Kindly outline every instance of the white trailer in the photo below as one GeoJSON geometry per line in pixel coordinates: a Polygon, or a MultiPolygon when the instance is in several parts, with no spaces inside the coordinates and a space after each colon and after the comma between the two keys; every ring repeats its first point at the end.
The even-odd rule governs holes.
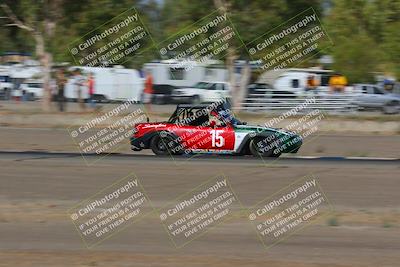
{"type": "Polygon", "coordinates": [[[147,63],[144,66],[145,71],[149,71],[153,77],[153,83],[157,85],[162,84],[171,85],[177,87],[190,87],[199,82],[228,82],[228,71],[224,68],[221,67],[221,63],[217,61],[212,61],[202,64],[197,63],[194,61],[182,61],[166,60],[166,61],[147,63]]]}
{"type": "Polygon", "coordinates": [[[257,81],[257,83],[263,83],[271,85],[274,89],[280,92],[286,92],[291,93],[296,95],[303,94],[305,90],[307,83],[307,79],[311,74],[316,79],[319,85],[317,90],[320,92],[327,92],[329,89],[329,79],[333,72],[332,70],[327,70],[312,68],[292,68],[289,69],[272,70],[265,72],[261,75],[257,81]]]}
{"type": "MultiPolygon", "coordinates": [[[[96,99],[106,101],[119,101],[130,100],[140,102],[144,85],[144,80],[138,71],[133,69],[126,69],[121,67],[107,68],[85,67],[71,67],[70,70],[78,69],[82,70],[84,79],[86,81],[89,73],[92,73],[94,78],[94,93],[96,99]]],[[[77,88],[74,83],[74,79],[72,76],[67,82],[64,93],[66,98],[74,100],[77,98],[77,88]]],[[[89,98],[87,83],[85,82],[81,89],[83,98],[85,99],[89,98]]]]}

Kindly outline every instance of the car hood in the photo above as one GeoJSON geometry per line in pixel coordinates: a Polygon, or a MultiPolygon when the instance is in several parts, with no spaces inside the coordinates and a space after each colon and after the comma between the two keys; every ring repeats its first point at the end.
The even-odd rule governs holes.
{"type": "Polygon", "coordinates": [[[235,130],[245,132],[254,132],[258,133],[265,132],[277,132],[282,134],[295,135],[296,135],[296,133],[280,128],[274,128],[258,125],[236,125],[235,128],[235,130]]]}
{"type": "Polygon", "coordinates": [[[203,89],[191,87],[186,87],[184,88],[174,89],[173,92],[183,92],[187,90],[205,90],[203,89]]]}

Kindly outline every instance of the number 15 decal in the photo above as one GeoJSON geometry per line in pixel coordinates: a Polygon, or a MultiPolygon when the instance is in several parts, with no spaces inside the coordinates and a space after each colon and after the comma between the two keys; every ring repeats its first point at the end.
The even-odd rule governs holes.
{"type": "Polygon", "coordinates": [[[211,133],[212,141],[212,147],[223,147],[225,145],[225,141],[224,137],[220,135],[223,131],[224,130],[211,130],[210,133],[211,133]]]}

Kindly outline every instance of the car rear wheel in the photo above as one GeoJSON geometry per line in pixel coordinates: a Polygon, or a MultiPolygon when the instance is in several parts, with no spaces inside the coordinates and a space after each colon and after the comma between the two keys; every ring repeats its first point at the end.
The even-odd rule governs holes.
{"type": "Polygon", "coordinates": [[[258,156],[265,157],[279,157],[282,153],[274,151],[279,147],[279,141],[277,137],[276,137],[270,136],[272,137],[256,137],[251,140],[249,144],[249,149],[253,156],[260,157],[258,156]]]}
{"type": "Polygon", "coordinates": [[[153,104],[161,105],[165,104],[165,102],[163,98],[159,97],[155,98],[153,102],[155,103],[153,104]]]}
{"type": "Polygon", "coordinates": [[[383,107],[383,112],[386,114],[395,114],[399,112],[400,108],[400,103],[396,101],[392,101],[388,103],[383,107]]]}
{"type": "Polygon", "coordinates": [[[201,102],[200,96],[196,95],[195,94],[192,98],[191,102],[193,103],[191,104],[200,104],[201,102]]]}
{"type": "Polygon", "coordinates": [[[173,136],[166,134],[162,132],[153,137],[150,144],[150,147],[155,155],[179,155],[183,153],[182,150],[180,142],[175,138],[173,138],[173,136]]]}

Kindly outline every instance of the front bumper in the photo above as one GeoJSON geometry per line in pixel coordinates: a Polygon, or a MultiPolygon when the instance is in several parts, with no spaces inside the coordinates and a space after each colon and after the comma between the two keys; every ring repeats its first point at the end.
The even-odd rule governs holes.
{"type": "Polygon", "coordinates": [[[138,137],[135,136],[131,136],[130,140],[131,148],[132,150],[137,151],[150,148],[150,142],[153,137],[158,133],[156,132],[150,132],[138,137]]]}
{"type": "Polygon", "coordinates": [[[131,149],[134,151],[141,151],[141,150],[146,148],[146,145],[143,139],[144,138],[139,138],[131,137],[130,139],[131,149]]]}

